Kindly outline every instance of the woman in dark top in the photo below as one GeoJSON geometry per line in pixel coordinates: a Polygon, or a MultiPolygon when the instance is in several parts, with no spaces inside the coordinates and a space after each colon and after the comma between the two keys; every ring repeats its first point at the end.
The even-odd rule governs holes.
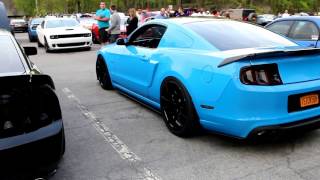
{"type": "Polygon", "coordinates": [[[127,31],[126,30],[127,35],[130,35],[138,26],[138,20],[137,16],[136,11],[134,8],[130,8],[129,11],[129,17],[127,21],[127,25],[128,24],[126,29],[127,31]]]}

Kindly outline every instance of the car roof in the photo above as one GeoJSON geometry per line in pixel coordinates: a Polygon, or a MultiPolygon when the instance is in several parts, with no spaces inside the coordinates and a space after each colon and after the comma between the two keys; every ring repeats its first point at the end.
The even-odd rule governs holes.
{"type": "Polygon", "coordinates": [[[75,20],[77,19],[71,18],[45,18],[45,21],[58,20],[75,20]]]}
{"type": "Polygon", "coordinates": [[[290,16],[292,17],[280,18],[275,21],[288,20],[307,20],[316,21],[320,21],[320,16],[293,16],[295,17],[290,16]]]}
{"type": "Polygon", "coordinates": [[[0,35],[11,35],[11,34],[8,30],[4,29],[3,30],[0,26],[0,35]]]}
{"type": "Polygon", "coordinates": [[[209,17],[177,17],[179,18],[162,19],[155,19],[152,21],[149,22],[167,22],[177,24],[183,25],[184,24],[194,23],[199,22],[216,21],[227,21],[228,19],[221,18],[209,17]]]}

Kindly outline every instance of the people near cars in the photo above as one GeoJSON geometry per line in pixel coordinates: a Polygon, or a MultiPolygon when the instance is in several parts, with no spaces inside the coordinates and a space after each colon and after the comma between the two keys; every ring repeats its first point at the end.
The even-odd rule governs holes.
{"type": "Polygon", "coordinates": [[[154,17],[156,18],[154,19],[167,19],[168,17],[167,13],[166,12],[165,8],[161,8],[160,13],[154,17]]]}
{"type": "Polygon", "coordinates": [[[176,17],[180,17],[185,16],[185,14],[182,7],[178,7],[180,8],[175,12],[174,16],[176,17]]]}
{"type": "Polygon", "coordinates": [[[134,8],[130,8],[129,11],[129,18],[127,20],[127,29],[126,27],[127,31],[127,35],[130,35],[138,26],[138,18],[136,14],[136,10],[134,8]]]}
{"type": "Polygon", "coordinates": [[[117,9],[115,5],[111,5],[110,7],[110,11],[112,15],[110,21],[111,25],[107,30],[109,35],[109,43],[114,43],[118,38],[121,32],[120,30],[121,20],[121,19],[117,11],[117,9]]]}
{"type": "Polygon", "coordinates": [[[288,10],[284,10],[286,11],[282,14],[282,18],[289,17],[290,15],[288,12],[288,10]]]}
{"type": "Polygon", "coordinates": [[[98,22],[99,31],[100,35],[100,41],[102,45],[106,44],[108,40],[108,34],[107,29],[108,29],[110,24],[109,23],[110,17],[111,15],[109,10],[105,8],[107,7],[106,6],[105,2],[100,2],[100,8],[96,13],[95,20],[99,21],[98,22]]]}

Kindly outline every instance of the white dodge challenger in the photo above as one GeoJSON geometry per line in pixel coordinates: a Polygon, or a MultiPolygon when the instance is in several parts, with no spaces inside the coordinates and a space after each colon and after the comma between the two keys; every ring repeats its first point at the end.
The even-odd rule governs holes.
{"type": "Polygon", "coordinates": [[[75,19],[65,18],[45,19],[41,24],[41,25],[37,27],[38,42],[38,46],[40,47],[44,46],[47,53],[52,50],[82,48],[86,49],[90,49],[92,45],[92,35],[90,31],[80,26],[80,24],[75,19]]]}

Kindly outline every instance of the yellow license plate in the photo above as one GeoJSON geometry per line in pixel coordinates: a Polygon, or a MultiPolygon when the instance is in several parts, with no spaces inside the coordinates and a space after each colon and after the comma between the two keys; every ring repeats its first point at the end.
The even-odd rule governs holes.
{"type": "Polygon", "coordinates": [[[305,95],[307,96],[300,97],[300,105],[302,108],[305,107],[314,105],[319,104],[319,98],[318,94],[311,94],[309,95],[305,95]]]}

